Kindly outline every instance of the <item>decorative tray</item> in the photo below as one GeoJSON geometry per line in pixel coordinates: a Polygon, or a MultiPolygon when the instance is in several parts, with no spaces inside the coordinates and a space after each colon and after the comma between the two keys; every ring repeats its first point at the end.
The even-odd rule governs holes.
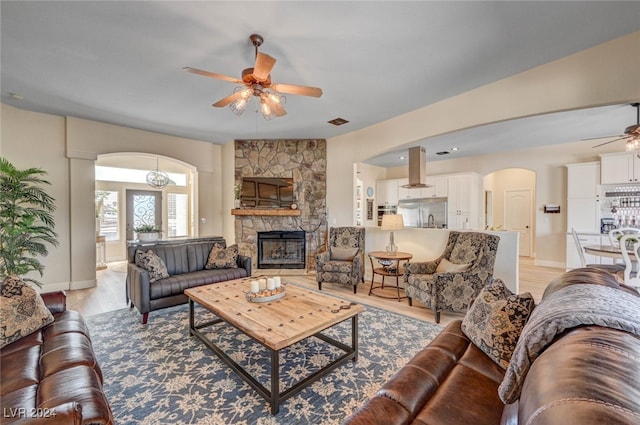
{"type": "Polygon", "coordinates": [[[245,292],[246,298],[249,302],[261,303],[265,303],[273,301],[282,298],[287,294],[283,287],[280,291],[276,290],[264,290],[260,292],[256,293],[249,292],[245,292]]]}

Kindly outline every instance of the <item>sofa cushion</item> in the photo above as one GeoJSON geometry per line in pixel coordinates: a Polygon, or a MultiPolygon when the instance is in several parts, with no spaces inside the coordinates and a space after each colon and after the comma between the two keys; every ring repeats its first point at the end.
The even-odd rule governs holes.
{"type": "Polygon", "coordinates": [[[238,246],[235,244],[225,248],[221,244],[215,243],[210,252],[207,263],[204,268],[209,269],[232,268],[237,268],[238,246]]]}
{"type": "Polygon", "coordinates": [[[4,279],[1,285],[0,292],[0,348],[5,346],[23,337],[32,333],[50,323],[54,320],[53,316],[47,308],[38,292],[19,278],[14,276],[9,276],[4,279]]]}
{"type": "Polygon", "coordinates": [[[532,295],[528,293],[513,295],[501,280],[497,279],[494,283],[483,288],[466,315],[462,323],[462,330],[472,342],[500,366],[505,369],[507,368],[519,337],[535,305],[532,295]]]}
{"type": "Polygon", "coordinates": [[[136,265],[148,271],[149,275],[149,282],[151,283],[170,276],[167,270],[167,268],[163,260],[150,249],[145,252],[140,250],[136,255],[136,265]]]}

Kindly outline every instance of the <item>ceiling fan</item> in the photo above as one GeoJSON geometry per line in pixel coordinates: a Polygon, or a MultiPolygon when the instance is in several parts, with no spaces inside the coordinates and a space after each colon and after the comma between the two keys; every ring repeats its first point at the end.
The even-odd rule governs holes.
{"type": "Polygon", "coordinates": [[[260,110],[264,118],[268,120],[285,115],[287,113],[283,106],[287,99],[280,93],[315,97],[319,97],[323,94],[321,88],[287,84],[272,84],[270,73],[276,63],[276,59],[258,51],[258,47],[262,45],[264,40],[260,34],[250,34],[249,39],[255,48],[255,65],[251,68],[247,68],[242,71],[242,78],[239,79],[191,67],[184,67],[183,70],[192,73],[235,83],[242,85],[236,87],[232,94],[212,104],[213,107],[223,107],[229,105],[230,109],[237,115],[241,115],[247,107],[252,95],[259,99],[260,110]]]}
{"type": "Polygon", "coordinates": [[[588,139],[582,139],[585,140],[592,140],[605,138],[610,137],[616,137],[616,139],[612,140],[593,146],[595,148],[603,146],[620,140],[627,140],[626,145],[626,150],[637,150],[640,146],[640,103],[636,102],[631,104],[632,107],[636,108],[636,124],[629,126],[624,130],[624,134],[618,135],[599,137],[588,139]]]}

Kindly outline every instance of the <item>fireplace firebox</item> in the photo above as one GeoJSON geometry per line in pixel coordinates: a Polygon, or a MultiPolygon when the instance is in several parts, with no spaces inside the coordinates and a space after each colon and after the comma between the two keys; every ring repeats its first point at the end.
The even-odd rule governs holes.
{"type": "Polygon", "coordinates": [[[305,269],[305,231],[269,231],[267,232],[258,232],[257,237],[257,245],[258,243],[257,255],[258,269],[305,269]]]}

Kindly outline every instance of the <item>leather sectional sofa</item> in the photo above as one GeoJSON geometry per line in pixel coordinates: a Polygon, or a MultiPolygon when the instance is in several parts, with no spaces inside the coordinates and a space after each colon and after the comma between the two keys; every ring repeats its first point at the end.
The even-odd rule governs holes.
{"type": "MultiPolygon", "coordinates": [[[[640,425],[640,339],[637,334],[640,330],[637,314],[629,314],[635,333],[596,325],[576,326],[557,334],[533,362],[525,376],[520,395],[515,402],[505,405],[499,395],[499,388],[506,373],[466,337],[462,330],[460,319],[452,322],[425,348],[403,367],[369,400],[343,422],[349,425],[401,424],[440,425],[552,425],[578,424],[583,425],[640,425]]],[[[616,282],[612,275],[593,269],[578,269],[564,274],[549,285],[538,308],[555,292],[576,284],[589,283],[614,288],[628,297],[639,297],[616,282]]]]}
{"type": "Polygon", "coordinates": [[[66,310],[66,297],[63,291],[41,294],[46,306],[53,313],[54,321],[37,331],[7,345],[1,349],[0,399],[2,400],[2,414],[0,424],[35,424],[39,425],[54,424],[114,424],[113,416],[102,388],[103,376],[94,354],[88,330],[82,317],[78,312],[66,310]]]}
{"type": "Polygon", "coordinates": [[[184,295],[184,290],[192,287],[221,282],[251,276],[251,258],[247,256],[237,255],[237,268],[205,269],[210,252],[215,243],[226,247],[226,243],[223,237],[213,237],[170,241],[160,241],[153,243],[128,243],[128,259],[126,283],[126,293],[128,305],[134,305],[142,315],[142,323],[147,323],[149,312],[163,308],[186,303],[188,298],[184,295]],[[138,250],[146,251],[151,250],[161,258],[166,266],[170,276],[150,283],[149,273],[134,262],[138,250]]]}

